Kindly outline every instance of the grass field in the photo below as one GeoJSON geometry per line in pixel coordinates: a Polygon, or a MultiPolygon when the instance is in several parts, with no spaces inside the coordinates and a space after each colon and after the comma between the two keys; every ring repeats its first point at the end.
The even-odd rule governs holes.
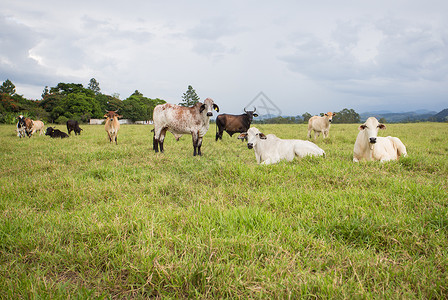
{"type": "MultiPolygon", "coordinates": [[[[332,125],[329,140],[316,142],[327,154],[327,158],[308,158],[266,166],[257,166],[253,150],[247,149],[246,144],[225,134],[223,141],[214,142],[215,126],[211,125],[202,147],[203,157],[193,157],[191,136],[184,136],[178,143],[170,133],[165,142],[165,154],[152,153],[152,126],[126,125],[121,127],[117,145],[109,144],[104,127],[84,125],[82,135],[60,140],[41,135],[19,140],[12,125],[0,125],[0,299],[39,298],[142,298],[151,297],[182,298],[427,298],[448,298],[448,125],[440,123],[419,123],[415,124],[390,124],[379,134],[398,136],[407,147],[408,157],[395,163],[352,163],[352,153],[358,125],[332,125]]],[[[256,125],[264,133],[274,133],[280,137],[305,139],[307,125],[256,125]]]]}

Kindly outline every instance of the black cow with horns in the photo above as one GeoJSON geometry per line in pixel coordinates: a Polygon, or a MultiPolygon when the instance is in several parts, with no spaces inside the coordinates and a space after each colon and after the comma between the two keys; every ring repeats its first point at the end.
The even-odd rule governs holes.
{"type": "Polygon", "coordinates": [[[253,111],[248,111],[244,108],[245,113],[240,115],[222,114],[218,115],[216,119],[216,139],[214,140],[222,139],[223,132],[225,131],[232,137],[233,134],[246,132],[250,127],[253,117],[258,117],[258,114],[256,114],[256,106],[253,111]]]}

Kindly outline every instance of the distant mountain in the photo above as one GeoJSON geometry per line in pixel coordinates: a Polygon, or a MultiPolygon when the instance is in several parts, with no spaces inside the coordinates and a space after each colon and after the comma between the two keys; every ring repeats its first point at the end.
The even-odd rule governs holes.
{"type": "Polygon", "coordinates": [[[430,119],[431,120],[439,122],[443,122],[448,121],[448,108],[447,108],[432,116],[430,119]]]}
{"type": "Polygon", "coordinates": [[[361,121],[365,121],[369,117],[373,116],[379,119],[383,118],[389,123],[404,122],[427,121],[438,113],[436,111],[422,110],[416,110],[418,111],[402,112],[378,111],[369,112],[365,112],[360,114],[361,118],[361,121]]]}

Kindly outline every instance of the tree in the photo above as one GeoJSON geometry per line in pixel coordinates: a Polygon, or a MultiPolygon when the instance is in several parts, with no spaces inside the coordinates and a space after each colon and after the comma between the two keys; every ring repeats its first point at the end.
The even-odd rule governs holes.
{"type": "Polygon", "coordinates": [[[349,109],[345,108],[341,111],[336,113],[335,117],[333,117],[333,123],[360,123],[360,121],[361,119],[359,114],[357,113],[352,109],[349,109]]]}
{"type": "Polygon", "coordinates": [[[3,82],[3,83],[0,87],[0,93],[4,93],[10,95],[10,96],[14,95],[16,91],[15,86],[8,78],[7,80],[3,82]]]}
{"type": "Polygon", "coordinates": [[[302,113],[303,123],[307,123],[312,116],[310,113],[306,112],[303,114],[302,113]]]}
{"type": "Polygon", "coordinates": [[[89,83],[88,85],[88,89],[93,91],[96,94],[94,95],[98,95],[100,92],[99,82],[94,78],[91,78],[89,83]]]}
{"type": "Polygon", "coordinates": [[[196,91],[191,87],[193,86],[189,85],[187,91],[183,94],[182,99],[183,100],[179,105],[183,106],[190,107],[196,104],[199,100],[200,99],[196,93],[196,91]]]}

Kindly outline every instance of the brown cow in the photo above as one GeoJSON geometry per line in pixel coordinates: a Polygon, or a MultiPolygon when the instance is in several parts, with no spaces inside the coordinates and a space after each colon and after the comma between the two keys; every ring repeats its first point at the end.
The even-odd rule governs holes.
{"type": "Polygon", "coordinates": [[[108,134],[109,139],[111,144],[114,140],[117,145],[117,140],[118,132],[120,128],[120,124],[118,120],[118,118],[119,118],[123,117],[117,114],[118,109],[117,111],[107,111],[107,112],[104,116],[106,119],[105,125],[105,129],[108,134]]]}
{"type": "Polygon", "coordinates": [[[163,144],[165,136],[167,130],[174,134],[177,140],[182,134],[191,134],[192,136],[194,152],[192,156],[201,155],[202,138],[207,132],[209,128],[209,120],[212,115],[212,111],[213,109],[219,112],[219,108],[211,98],[206,98],[203,103],[199,102],[191,107],[187,107],[166,103],[161,105],[157,105],[154,109],[153,115],[154,127],[153,149],[157,154],[160,145],[160,151],[163,152],[163,144]]]}

